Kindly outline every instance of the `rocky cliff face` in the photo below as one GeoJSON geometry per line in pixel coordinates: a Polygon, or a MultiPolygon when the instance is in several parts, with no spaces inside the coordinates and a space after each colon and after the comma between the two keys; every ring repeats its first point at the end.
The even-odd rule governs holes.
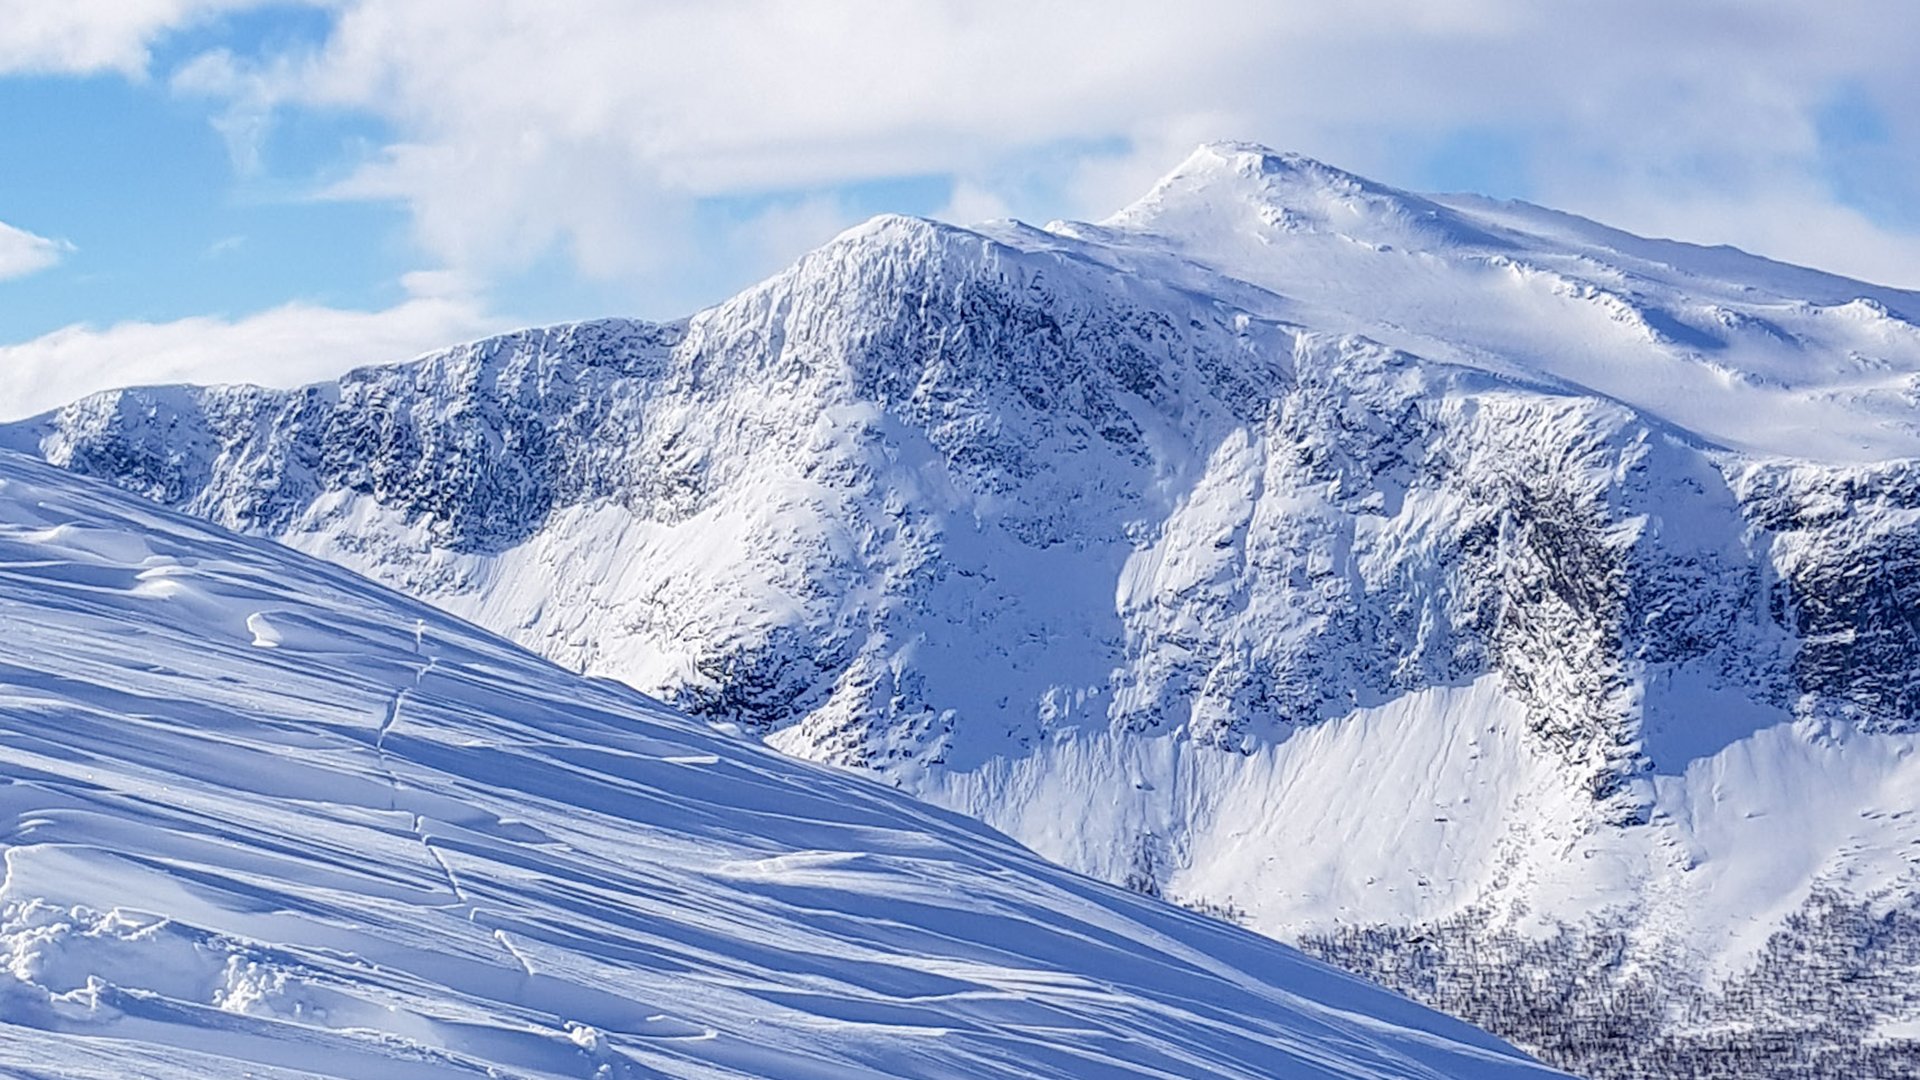
{"type": "MultiPolygon", "coordinates": [[[[1656,245],[1531,208],[1409,196],[1294,157],[1226,145],[1204,149],[1135,207],[1107,224],[961,228],[880,218],[737,298],[673,326],[609,321],[520,333],[291,393],[248,388],[131,390],[91,398],[10,433],[51,460],[240,529],[271,535],[399,585],[581,670],[614,677],[804,755],[870,768],[1090,871],[1227,911],[1278,935],[1368,932],[1404,951],[1442,925],[1459,958],[1480,942],[1608,917],[1629,928],[1622,958],[1679,950],[1693,975],[1741,968],[1761,945],[1726,943],[1729,919],[1773,927],[1821,890],[1913,888],[1912,821],[1800,829],[1797,861],[1749,857],[1714,774],[1748,776],[1754,813],[1792,813],[1779,769],[1821,785],[1816,749],[1838,744],[1873,780],[1829,808],[1834,823],[1920,808],[1892,782],[1920,725],[1920,488],[1913,408],[1896,400],[1920,369],[1916,298],[1715,251],[1656,245]],[[1285,821],[1347,799],[1355,770],[1412,796],[1390,807],[1358,802],[1316,834],[1285,821]],[[1746,874],[1742,897],[1705,905],[1704,862],[1746,874]],[[1314,879],[1315,855],[1366,896],[1343,910],[1314,879]],[[1434,738],[1430,753],[1381,732],[1401,723],[1434,738]],[[1770,731],[1786,764],[1748,761],[1770,731]]],[[[1656,1002],[1631,1022],[1687,1036],[1656,1002]]],[[[1574,962],[1513,948],[1516,964],[1574,962]]]]}

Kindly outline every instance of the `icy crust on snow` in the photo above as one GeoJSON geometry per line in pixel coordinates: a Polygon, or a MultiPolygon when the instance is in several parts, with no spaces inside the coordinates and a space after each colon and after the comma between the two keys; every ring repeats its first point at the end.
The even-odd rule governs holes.
{"type": "Polygon", "coordinates": [[[0,452],[0,611],[9,639],[0,677],[0,1071],[35,1076],[513,1077],[1288,1076],[1437,1078],[1548,1075],[1485,1035],[1248,934],[1052,867],[986,829],[861,779],[761,751],[611,684],[575,677],[422,605],[270,544],[239,538],[0,452]]]}

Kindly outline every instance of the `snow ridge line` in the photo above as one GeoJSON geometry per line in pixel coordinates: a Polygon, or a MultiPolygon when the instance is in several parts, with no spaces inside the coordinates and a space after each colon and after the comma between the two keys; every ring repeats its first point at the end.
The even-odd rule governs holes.
{"type": "MultiPolygon", "coordinates": [[[[398,724],[402,707],[410,691],[419,687],[436,662],[435,657],[427,656],[427,663],[416,669],[413,687],[399,687],[387,703],[377,728],[374,743],[378,767],[387,780],[391,789],[390,810],[401,811],[400,794],[403,788],[391,765],[385,743],[389,734],[398,724]]],[[[470,904],[465,893],[445,860],[431,843],[424,828],[423,815],[411,812],[409,830],[426,850],[433,863],[439,868],[444,882],[457,904],[470,904]]],[[[422,648],[421,633],[416,627],[415,636],[416,653],[422,648]]]]}
{"type": "Polygon", "coordinates": [[[492,936],[519,964],[528,977],[533,977],[535,973],[531,963],[523,952],[511,943],[510,937],[505,930],[497,927],[493,929],[492,936]]]}
{"type": "Polygon", "coordinates": [[[469,921],[472,921],[472,902],[444,857],[432,843],[425,830],[423,816],[415,812],[411,818],[411,831],[426,849],[430,857],[440,870],[445,883],[458,902],[469,909],[469,921]]]}
{"type": "MultiPolygon", "coordinates": [[[[415,651],[426,656],[426,662],[417,668],[413,685],[397,689],[387,704],[377,730],[374,743],[379,767],[393,791],[392,810],[400,810],[401,783],[392,768],[385,744],[388,735],[399,723],[402,708],[410,692],[417,689],[437,666],[437,657],[424,653],[423,628],[415,625],[415,651]]],[[[447,907],[465,907],[467,922],[478,925],[478,909],[447,860],[433,843],[425,828],[425,817],[417,812],[411,812],[409,830],[425,850],[455,902],[447,907]]],[[[491,936],[520,969],[530,976],[535,973],[527,957],[508,941],[503,931],[493,927],[491,936]]]]}
{"type": "MultiPolygon", "coordinates": [[[[437,665],[437,658],[429,655],[425,664],[416,670],[414,684],[412,688],[404,687],[397,690],[389,701],[376,732],[375,747],[383,756],[383,763],[385,753],[384,744],[388,735],[398,722],[401,708],[410,691],[419,687],[427,674],[433,671],[437,665]]],[[[419,639],[416,635],[416,649],[419,649],[419,639]]]]}

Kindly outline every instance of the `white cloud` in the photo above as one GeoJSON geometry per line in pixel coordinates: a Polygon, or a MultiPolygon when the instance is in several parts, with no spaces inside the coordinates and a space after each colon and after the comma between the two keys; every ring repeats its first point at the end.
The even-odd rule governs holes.
{"type": "Polygon", "coordinates": [[[203,253],[204,258],[217,259],[225,257],[241,250],[246,244],[248,238],[240,233],[223,237],[208,244],[203,253]]]}
{"type": "MultiPolygon", "coordinates": [[[[1528,0],[1359,0],[1344,4],[1244,0],[894,3],[886,0],[713,0],[709,2],[345,0],[322,48],[239,60],[218,54],[188,68],[175,85],[230,101],[229,129],[252,131],[275,107],[322,106],[378,114],[397,135],[377,161],[334,190],[335,196],[394,199],[410,207],[416,241],[434,259],[482,273],[522,268],[558,248],[586,275],[670,281],[707,239],[688,217],[693,200],[706,195],[811,189],[864,179],[952,172],[960,178],[954,211],[996,206],[1088,217],[1112,211],[1204,137],[1247,137],[1310,152],[1389,181],[1419,175],[1421,147],[1452,131],[1495,130],[1517,139],[1541,199],[1598,216],[1636,214],[1639,221],[1712,221],[1716,236],[1763,249],[1783,233],[1772,215],[1843,218],[1823,184],[1815,117],[1841,88],[1881,104],[1909,161],[1920,165],[1920,67],[1909,62],[1920,11],[1910,0],[1864,0],[1814,11],[1792,0],[1626,0],[1610,5],[1547,5],[1528,0]],[[1049,176],[1007,182],[1008,162],[1060,141],[1130,150],[1083,153],[1049,176]]],[[[1863,274],[1899,270],[1920,241],[1853,215],[1849,241],[1793,245],[1792,254],[1863,274]]]]}
{"type": "Polygon", "coordinates": [[[167,322],[126,322],[100,328],[76,324],[20,344],[0,346],[0,422],[31,416],[96,391],[130,385],[243,382],[284,387],[336,376],[359,365],[397,360],[452,343],[507,329],[507,321],[487,313],[465,289],[457,274],[410,274],[405,281],[411,295],[396,306],[380,311],[353,311],[296,303],[235,319],[196,317],[167,322]]]}
{"type": "Polygon", "coordinates": [[[72,249],[71,245],[63,241],[46,238],[0,222],[0,281],[26,276],[56,265],[72,249]]]}
{"type": "MultiPolygon", "coordinates": [[[[560,253],[580,275],[647,290],[646,312],[718,296],[828,238],[856,217],[842,184],[947,173],[956,183],[942,214],[964,222],[1006,215],[1100,217],[1120,207],[1205,138],[1248,138],[1317,155],[1390,183],[1419,184],[1435,151],[1463,133],[1506,147],[1536,200],[1640,232],[1722,243],[1893,284],[1920,287],[1920,237],[1843,201],[1819,121],[1837,99],[1872,111],[1874,173],[1920,193],[1920,66],[1909,62],[1920,10],[1911,0],[1859,0],[1813,12],[1796,0],[1622,0],[1606,5],[1549,5],[1530,0],[1189,0],[922,0],[568,0],[311,0],[330,20],[321,41],[269,34],[200,55],[166,73],[175,92],[212,101],[238,171],[254,169],[277,115],[292,109],[343,111],[380,120],[390,139],[326,195],[402,203],[426,260],[452,269],[408,278],[409,299],[385,311],[347,311],[296,303],[243,317],[71,327],[0,350],[0,415],[20,416],[106,386],[157,380],[300,382],[502,328],[478,297],[560,253]],[[717,216],[703,198],[769,195],[746,220],[717,216]]],[[[0,0],[0,71],[146,74],[165,36],[268,0],[0,0]]],[[[0,224],[0,281],[55,264],[69,246],[0,224]]]]}
{"type": "Polygon", "coordinates": [[[268,0],[3,0],[0,9],[0,73],[85,74],[112,71],[135,77],[145,75],[152,43],[167,32],[235,10],[264,4],[268,0]]]}
{"type": "Polygon", "coordinates": [[[933,217],[963,225],[972,225],[1013,216],[1009,202],[1001,195],[984,185],[972,180],[963,179],[956,184],[945,205],[934,213],[933,217]]]}

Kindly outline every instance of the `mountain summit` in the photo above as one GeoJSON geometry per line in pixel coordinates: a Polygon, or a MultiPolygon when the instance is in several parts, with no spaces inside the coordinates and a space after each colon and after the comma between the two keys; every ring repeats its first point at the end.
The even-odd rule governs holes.
{"type": "Polygon", "coordinates": [[[1154,186],[1148,194],[1103,223],[1106,227],[1179,237],[1186,247],[1232,238],[1269,239],[1277,233],[1319,233],[1374,247],[1430,251],[1463,245],[1493,249],[1507,246],[1457,213],[1426,198],[1381,185],[1303,155],[1277,152],[1254,143],[1218,142],[1205,144],[1154,186]]]}
{"type": "Polygon", "coordinates": [[[1920,979],[1920,585],[1920,297],[1732,252],[1639,238],[1525,204],[1402,193],[1299,157],[1215,143],[1109,222],[966,228],[878,218],[723,304],[668,325],[609,320],[510,335],[301,390],[129,390],[98,396],[0,434],[52,462],[347,565],[494,629],[572,669],[617,678],[795,754],[868,769],[911,792],[983,819],[1066,865],[1235,918],[1467,1015],[1580,1072],[1597,1076],[1868,1075],[1919,1051],[1920,1002],[1899,988],[1920,979]]]}

